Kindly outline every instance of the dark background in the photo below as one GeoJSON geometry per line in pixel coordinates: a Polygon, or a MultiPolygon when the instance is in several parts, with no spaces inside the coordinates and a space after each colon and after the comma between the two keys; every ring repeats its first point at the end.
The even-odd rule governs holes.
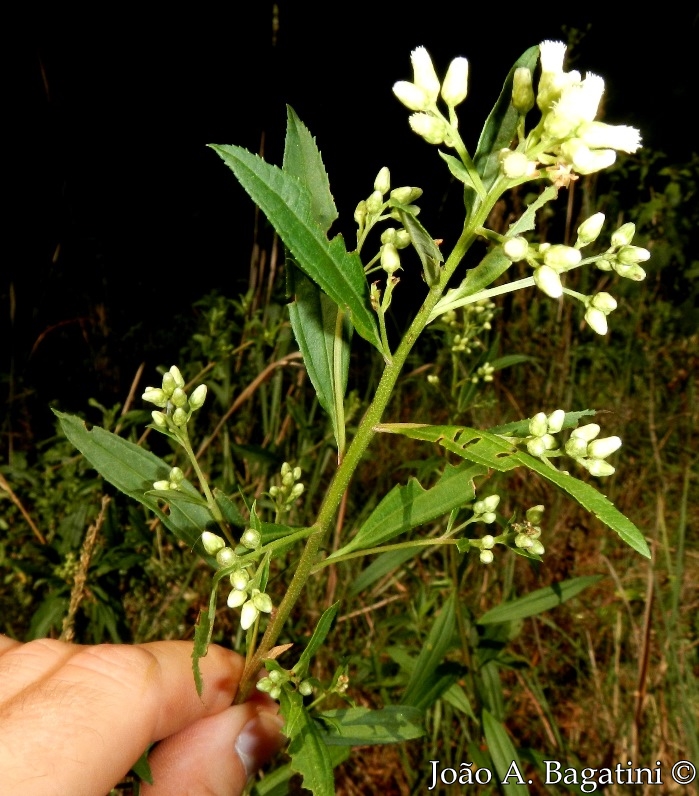
{"type": "MultiPolygon", "coordinates": [[[[512,62],[527,48],[547,38],[567,40],[573,29],[579,39],[567,68],[596,71],[607,79],[606,121],[640,126],[646,145],[681,160],[695,147],[697,12],[664,3],[651,18],[627,3],[623,12],[568,13],[565,4],[550,11],[472,10],[472,4],[428,3],[415,15],[395,3],[337,3],[332,5],[280,2],[274,35],[272,2],[179,10],[170,5],[131,11],[113,3],[78,12],[55,5],[9,30],[15,50],[9,99],[11,136],[6,217],[9,245],[0,265],[3,401],[23,399],[49,418],[46,402],[56,399],[64,410],[80,410],[91,395],[109,404],[123,399],[137,365],[145,359],[151,367],[176,355],[193,301],[215,287],[232,296],[246,289],[253,234],[253,206],[207,143],[235,143],[259,152],[264,137],[265,158],[280,163],[288,101],[318,139],[341,213],[351,214],[356,202],[369,193],[379,167],[389,165],[394,184],[419,184],[436,207],[424,220],[432,233],[449,240],[452,220],[439,212],[450,181],[435,152],[409,131],[406,110],[392,97],[391,86],[398,79],[411,79],[410,50],[423,43],[429,50],[441,75],[453,56],[464,55],[471,61],[470,94],[460,113],[463,136],[471,150],[512,62]]],[[[352,241],[352,223],[340,227],[352,241]]]]}

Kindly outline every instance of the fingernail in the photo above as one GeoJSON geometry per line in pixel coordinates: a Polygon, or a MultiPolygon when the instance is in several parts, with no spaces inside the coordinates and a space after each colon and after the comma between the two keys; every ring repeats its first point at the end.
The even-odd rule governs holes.
{"type": "Polygon", "coordinates": [[[283,722],[281,718],[266,712],[260,712],[244,726],[235,743],[235,750],[244,766],[248,777],[256,773],[262,765],[278,747],[280,739],[278,739],[283,722]]]}

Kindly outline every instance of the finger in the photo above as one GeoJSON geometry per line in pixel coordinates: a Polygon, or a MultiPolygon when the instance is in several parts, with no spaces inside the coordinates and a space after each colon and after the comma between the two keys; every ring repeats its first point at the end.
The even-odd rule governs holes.
{"type": "Polygon", "coordinates": [[[40,639],[24,644],[13,641],[11,645],[4,645],[4,649],[0,648],[0,703],[61,668],[81,647],[49,639],[40,639]]]}
{"type": "Polygon", "coordinates": [[[229,708],[219,714],[202,719],[175,735],[161,742],[149,757],[153,786],[142,785],[143,796],[176,796],[195,793],[206,793],[212,796],[240,796],[248,779],[277,751],[283,741],[280,731],[282,720],[251,702],[229,708]]]}
{"type": "MultiPolygon", "coordinates": [[[[151,743],[179,731],[202,717],[219,712],[231,704],[242,671],[243,659],[233,653],[213,645],[201,663],[204,686],[203,702],[196,694],[191,669],[192,643],[172,641],[137,646],[105,645],[93,647],[57,646],[70,654],[60,667],[48,666],[46,675],[0,705],[0,793],[44,794],[49,793],[104,794],[117,782],[151,743]]],[[[24,645],[5,654],[19,654],[33,645],[24,645]]]]}

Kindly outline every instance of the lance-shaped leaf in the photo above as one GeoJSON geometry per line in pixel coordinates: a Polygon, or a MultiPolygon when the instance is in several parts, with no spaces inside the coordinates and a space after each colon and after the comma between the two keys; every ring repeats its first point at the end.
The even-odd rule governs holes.
{"type": "Polygon", "coordinates": [[[581,505],[619,535],[621,539],[646,558],[650,558],[650,551],[640,530],[604,496],[593,487],[548,465],[524,451],[519,450],[500,437],[488,432],[460,426],[435,426],[416,424],[383,424],[375,427],[375,431],[400,434],[416,439],[437,443],[464,459],[483,465],[501,472],[505,472],[520,466],[525,466],[558,486],[569,494],[581,505]]]}
{"type": "Polygon", "coordinates": [[[426,282],[430,287],[439,281],[440,273],[440,266],[443,261],[443,256],[439,248],[427,231],[418,220],[414,213],[410,209],[394,202],[390,204],[398,211],[401,222],[410,236],[411,242],[421,261],[426,282]]]}
{"type": "Polygon", "coordinates": [[[281,711],[285,721],[282,731],[290,740],[288,751],[291,758],[291,769],[302,775],[304,787],[311,791],[315,796],[334,796],[335,792],[332,760],[321,734],[320,727],[312,718],[303,704],[303,697],[297,692],[289,692],[283,688],[280,699],[281,711]]]}
{"type": "Polygon", "coordinates": [[[542,613],[555,607],[578,595],[583,590],[599,581],[604,576],[598,575],[570,579],[532,592],[522,597],[499,605],[488,611],[476,621],[481,625],[511,621],[515,621],[542,613]]]}
{"type": "Polygon", "coordinates": [[[321,736],[327,745],[356,746],[397,743],[415,739],[424,735],[423,712],[415,707],[400,705],[390,705],[378,710],[374,710],[364,707],[329,710],[317,715],[317,719],[325,725],[325,729],[321,731],[321,736]]]}
{"type": "Polygon", "coordinates": [[[528,796],[529,791],[521,777],[521,767],[516,750],[510,738],[504,725],[497,720],[485,707],[482,712],[482,724],[487,746],[500,782],[506,796],[528,796]]]}
{"type": "Polygon", "coordinates": [[[213,566],[215,560],[204,552],[200,539],[204,530],[220,531],[196,488],[187,479],[181,483],[181,492],[174,490],[163,493],[152,493],[152,486],[155,481],[167,478],[171,466],[150,452],[98,426],[88,430],[83,419],[53,410],[56,415],[67,438],[85,457],[104,479],[124,493],[151,509],[169,530],[188,545],[194,549],[213,566]],[[169,502],[169,514],[161,508],[158,495],[169,502]]]}
{"type": "Polygon", "coordinates": [[[397,485],[383,499],[370,515],[352,540],[345,546],[329,557],[329,560],[354,551],[378,546],[411,529],[445,515],[452,510],[474,499],[475,491],[473,479],[478,476],[486,474],[487,470],[480,465],[460,466],[456,467],[448,466],[436,484],[430,489],[424,489],[416,479],[411,479],[406,486],[397,485]]]}
{"type": "Polygon", "coordinates": [[[357,254],[348,252],[340,234],[330,241],[314,216],[313,199],[306,185],[297,178],[240,147],[232,146],[210,145],[231,169],[242,186],[267,217],[301,269],[339,306],[348,312],[351,323],[360,335],[382,351],[377,325],[369,303],[369,292],[361,260],[357,254]]]}
{"type": "Polygon", "coordinates": [[[338,601],[325,610],[318,622],[310,640],[292,670],[301,678],[305,677],[308,671],[311,659],[322,645],[325,640],[337,613],[340,603],[338,601]]]}

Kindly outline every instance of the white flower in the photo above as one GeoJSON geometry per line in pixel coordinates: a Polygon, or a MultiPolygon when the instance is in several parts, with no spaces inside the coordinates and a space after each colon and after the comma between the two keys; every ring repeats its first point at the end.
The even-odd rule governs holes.
{"type": "Polygon", "coordinates": [[[537,104],[542,111],[549,110],[553,102],[559,99],[561,93],[567,85],[580,81],[580,73],[576,71],[565,73],[562,68],[566,49],[566,45],[561,42],[545,41],[540,44],[540,59],[542,71],[537,93],[537,104]]]}
{"type": "Polygon", "coordinates": [[[563,155],[568,162],[572,164],[574,170],[580,174],[585,175],[599,171],[612,165],[616,159],[616,151],[609,149],[603,149],[591,150],[580,138],[574,138],[564,142],[560,148],[563,155]]]}
{"type": "Polygon", "coordinates": [[[641,146],[640,131],[636,128],[624,125],[612,125],[597,121],[590,121],[578,127],[577,136],[591,149],[607,148],[634,154],[641,146]]]}
{"type": "Polygon", "coordinates": [[[405,81],[399,81],[393,85],[393,92],[400,102],[409,109],[415,111],[424,111],[429,107],[430,103],[429,98],[423,90],[411,82],[405,81]]]}
{"type": "Polygon", "coordinates": [[[562,91],[559,99],[555,102],[551,111],[546,117],[544,123],[545,128],[552,137],[563,138],[575,131],[582,122],[592,122],[597,114],[604,91],[604,81],[601,77],[594,74],[588,73],[583,81],[567,85],[562,91]]]}
{"type": "Polygon", "coordinates": [[[446,125],[444,121],[427,113],[414,113],[409,118],[409,123],[412,130],[423,138],[429,143],[434,145],[438,145],[443,143],[447,132],[446,125]]]}
{"type": "Polygon", "coordinates": [[[551,266],[543,265],[534,272],[533,277],[536,284],[543,292],[553,298],[558,298],[562,295],[563,290],[560,278],[557,272],[551,266]]]}
{"type": "Polygon", "coordinates": [[[605,313],[591,306],[587,310],[585,314],[585,319],[590,327],[598,334],[603,335],[607,333],[608,329],[608,325],[605,313]]]}
{"type": "Polygon", "coordinates": [[[448,68],[447,73],[441,88],[441,94],[443,99],[448,106],[453,107],[464,101],[467,95],[468,89],[468,73],[469,67],[467,58],[459,57],[452,60],[448,68]]]}
{"type": "Polygon", "coordinates": [[[411,61],[414,73],[414,84],[425,92],[431,104],[435,103],[438,97],[440,90],[440,83],[435,71],[430,55],[424,47],[417,47],[411,54],[411,61]]]}
{"type": "Polygon", "coordinates": [[[621,439],[617,436],[611,436],[606,438],[596,439],[589,443],[588,448],[588,454],[591,458],[598,459],[605,459],[621,447],[622,443],[621,439]]]}

